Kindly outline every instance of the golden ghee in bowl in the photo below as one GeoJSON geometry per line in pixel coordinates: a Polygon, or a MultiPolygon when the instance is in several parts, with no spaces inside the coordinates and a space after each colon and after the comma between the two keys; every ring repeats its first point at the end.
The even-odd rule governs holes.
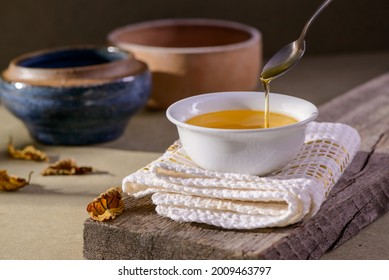
{"type": "Polygon", "coordinates": [[[261,92],[239,91],[241,92],[219,92],[199,95],[183,99],[172,104],[167,110],[167,118],[177,126],[179,137],[188,156],[200,167],[214,171],[263,175],[270,173],[282,167],[291,161],[299,151],[305,139],[305,129],[308,123],[314,120],[318,115],[318,108],[308,101],[292,96],[272,93],[270,100],[270,127],[264,129],[265,94],[261,92]]]}
{"type": "MultiPolygon", "coordinates": [[[[224,111],[217,111],[199,115],[189,119],[186,123],[199,126],[211,128],[230,129],[254,129],[265,128],[265,111],[249,110],[226,110],[224,111]]],[[[269,128],[278,127],[295,123],[298,121],[292,117],[282,114],[269,112],[269,128]]]]}

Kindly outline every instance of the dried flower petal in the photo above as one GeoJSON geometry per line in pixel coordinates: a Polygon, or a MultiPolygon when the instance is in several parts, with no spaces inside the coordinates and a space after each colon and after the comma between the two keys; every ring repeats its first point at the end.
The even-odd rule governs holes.
{"type": "Polygon", "coordinates": [[[14,191],[23,187],[29,184],[32,172],[29,175],[29,176],[28,180],[11,175],[12,176],[8,175],[6,170],[0,170],[0,191],[14,191]]]}
{"type": "Polygon", "coordinates": [[[82,166],[81,167],[77,166],[75,160],[69,159],[62,159],[64,160],[60,160],[49,166],[40,173],[45,176],[50,175],[81,175],[93,172],[93,168],[92,167],[82,166]]]}
{"type": "Polygon", "coordinates": [[[32,160],[37,161],[48,161],[49,159],[45,152],[39,150],[33,146],[31,145],[25,146],[23,149],[19,150],[15,149],[15,148],[12,142],[12,137],[10,137],[8,145],[8,152],[10,156],[16,159],[32,160]]]}
{"type": "Polygon", "coordinates": [[[87,205],[87,211],[92,219],[98,221],[103,221],[113,219],[124,211],[124,204],[122,199],[121,190],[120,188],[111,188],[103,193],[97,198],[87,205]]]}

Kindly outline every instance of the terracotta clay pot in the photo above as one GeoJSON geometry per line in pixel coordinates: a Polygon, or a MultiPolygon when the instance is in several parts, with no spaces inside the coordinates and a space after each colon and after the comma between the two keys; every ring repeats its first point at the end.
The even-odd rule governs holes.
{"type": "Polygon", "coordinates": [[[260,32],[255,28],[235,22],[206,19],[166,19],[134,24],[116,29],[108,34],[108,41],[112,44],[132,52],[136,58],[147,63],[149,68],[152,72],[152,94],[148,105],[163,110],[176,101],[191,96],[207,92],[228,91],[241,91],[257,89],[259,74],[262,62],[262,41],[260,32]]]}

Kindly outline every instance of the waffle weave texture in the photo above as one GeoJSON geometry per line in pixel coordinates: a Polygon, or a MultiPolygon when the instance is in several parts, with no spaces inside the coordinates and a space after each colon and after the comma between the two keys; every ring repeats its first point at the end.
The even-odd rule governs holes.
{"type": "Polygon", "coordinates": [[[312,122],[307,126],[305,142],[299,154],[285,167],[264,177],[243,174],[215,172],[198,167],[186,154],[179,141],[175,142],[162,156],[148,165],[123,179],[122,190],[132,196],[141,197],[152,193],[152,200],[156,207],[157,213],[179,222],[198,222],[228,229],[250,229],[270,227],[282,227],[308,219],[315,215],[333,187],[352,160],[358,150],[360,143],[360,136],[355,129],[345,124],[312,122]]]}

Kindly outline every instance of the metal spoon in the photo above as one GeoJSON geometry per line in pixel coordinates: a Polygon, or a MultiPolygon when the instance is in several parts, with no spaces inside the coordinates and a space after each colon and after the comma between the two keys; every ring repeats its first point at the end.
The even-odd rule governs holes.
{"type": "Polygon", "coordinates": [[[281,49],[267,62],[262,71],[260,76],[261,80],[269,82],[273,79],[282,75],[292,68],[301,58],[305,51],[305,42],[304,38],[309,28],[312,23],[316,18],[333,0],[325,0],[319,7],[316,11],[307,22],[304,27],[300,36],[296,41],[292,42],[285,46],[281,49]]]}

